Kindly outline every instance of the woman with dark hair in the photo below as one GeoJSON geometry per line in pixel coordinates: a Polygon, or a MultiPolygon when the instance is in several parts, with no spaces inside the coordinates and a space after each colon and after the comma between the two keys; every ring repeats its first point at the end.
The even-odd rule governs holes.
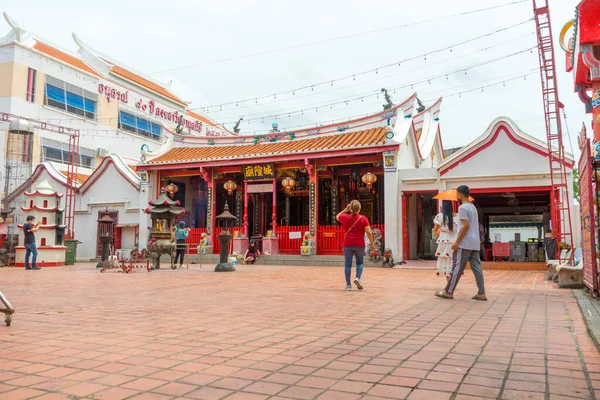
{"type": "Polygon", "coordinates": [[[256,260],[257,257],[260,253],[258,249],[254,240],[250,240],[249,246],[244,256],[243,264],[254,264],[256,260]]]}
{"type": "Polygon", "coordinates": [[[176,266],[179,259],[180,268],[182,265],[184,260],[184,256],[187,245],[186,244],[186,239],[188,238],[190,229],[186,227],[185,221],[181,221],[174,229],[176,238],[176,253],[174,263],[176,266]]]}
{"type": "Polygon", "coordinates": [[[437,237],[437,249],[436,253],[437,259],[436,272],[438,276],[445,276],[448,281],[452,272],[452,266],[453,252],[452,247],[455,243],[458,231],[458,219],[453,210],[453,202],[445,199],[442,203],[442,212],[437,215],[434,220],[434,227],[433,232],[437,237]]]}

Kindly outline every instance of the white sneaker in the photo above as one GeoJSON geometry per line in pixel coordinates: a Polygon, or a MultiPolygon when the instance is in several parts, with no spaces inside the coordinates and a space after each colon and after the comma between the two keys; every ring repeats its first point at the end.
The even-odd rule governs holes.
{"type": "Polygon", "coordinates": [[[352,289],[351,285],[347,285],[345,289],[347,291],[351,291],[351,287],[352,289]]]}
{"type": "Polygon", "coordinates": [[[355,278],[354,282],[358,289],[361,290],[363,289],[363,286],[359,278],[355,278]]]}

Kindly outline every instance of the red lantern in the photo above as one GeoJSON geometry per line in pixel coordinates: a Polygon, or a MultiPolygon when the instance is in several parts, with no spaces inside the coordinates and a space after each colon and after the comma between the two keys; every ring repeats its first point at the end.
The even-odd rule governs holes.
{"type": "Polygon", "coordinates": [[[375,175],[370,172],[369,172],[362,176],[362,182],[367,185],[367,188],[371,189],[373,184],[377,181],[377,179],[376,175],[375,175]]]}
{"type": "Polygon", "coordinates": [[[230,180],[224,184],[224,189],[228,191],[228,195],[232,195],[234,190],[237,188],[237,184],[234,182],[230,180]]]}

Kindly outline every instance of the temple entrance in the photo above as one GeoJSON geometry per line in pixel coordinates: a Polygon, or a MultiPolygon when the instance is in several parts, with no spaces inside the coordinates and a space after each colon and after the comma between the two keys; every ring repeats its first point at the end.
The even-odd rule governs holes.
{"type": "Polygon", "coordinates": [[[423,259],[427,260],[435,259],[435,253],[437,245],[433,233],[433,220],[438,212],[438,201],[432,198],[438,193],[430,190],[429,192],[404,192],[403,199],[403,239],[404,259],[423,259]]]}
{"type": "Polygon", "coordinates": [[[271,225],[272,203],[272,193],[258,193],[256,194],[252,194],[249,199],[248,208],[248,220],[250,236],[266,236],[267,232],[272,229],[271,225]]]}

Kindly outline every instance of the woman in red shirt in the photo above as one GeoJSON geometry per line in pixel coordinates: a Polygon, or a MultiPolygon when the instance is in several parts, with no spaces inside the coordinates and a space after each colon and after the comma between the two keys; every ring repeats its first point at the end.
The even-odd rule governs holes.
{"type": "Polygon", "coordinates": [[[370,248],[374,250],[374,244],[373,237],[368,220],[365,216],[360,214],[361,206],[359,201],[353,200],[346,208],[337,215],[337,221],[341,223],[346,231],[342,246],[343,246],[345,263],[346,292],[351,290],[351,272],[353,256],[356,258],[356,277],[354,282],[358,289],[362,290],[363,286],[360,280],[364,265],[364,253],[365,245],[364,234],[367,234],[370,244],[370,248]]]}

